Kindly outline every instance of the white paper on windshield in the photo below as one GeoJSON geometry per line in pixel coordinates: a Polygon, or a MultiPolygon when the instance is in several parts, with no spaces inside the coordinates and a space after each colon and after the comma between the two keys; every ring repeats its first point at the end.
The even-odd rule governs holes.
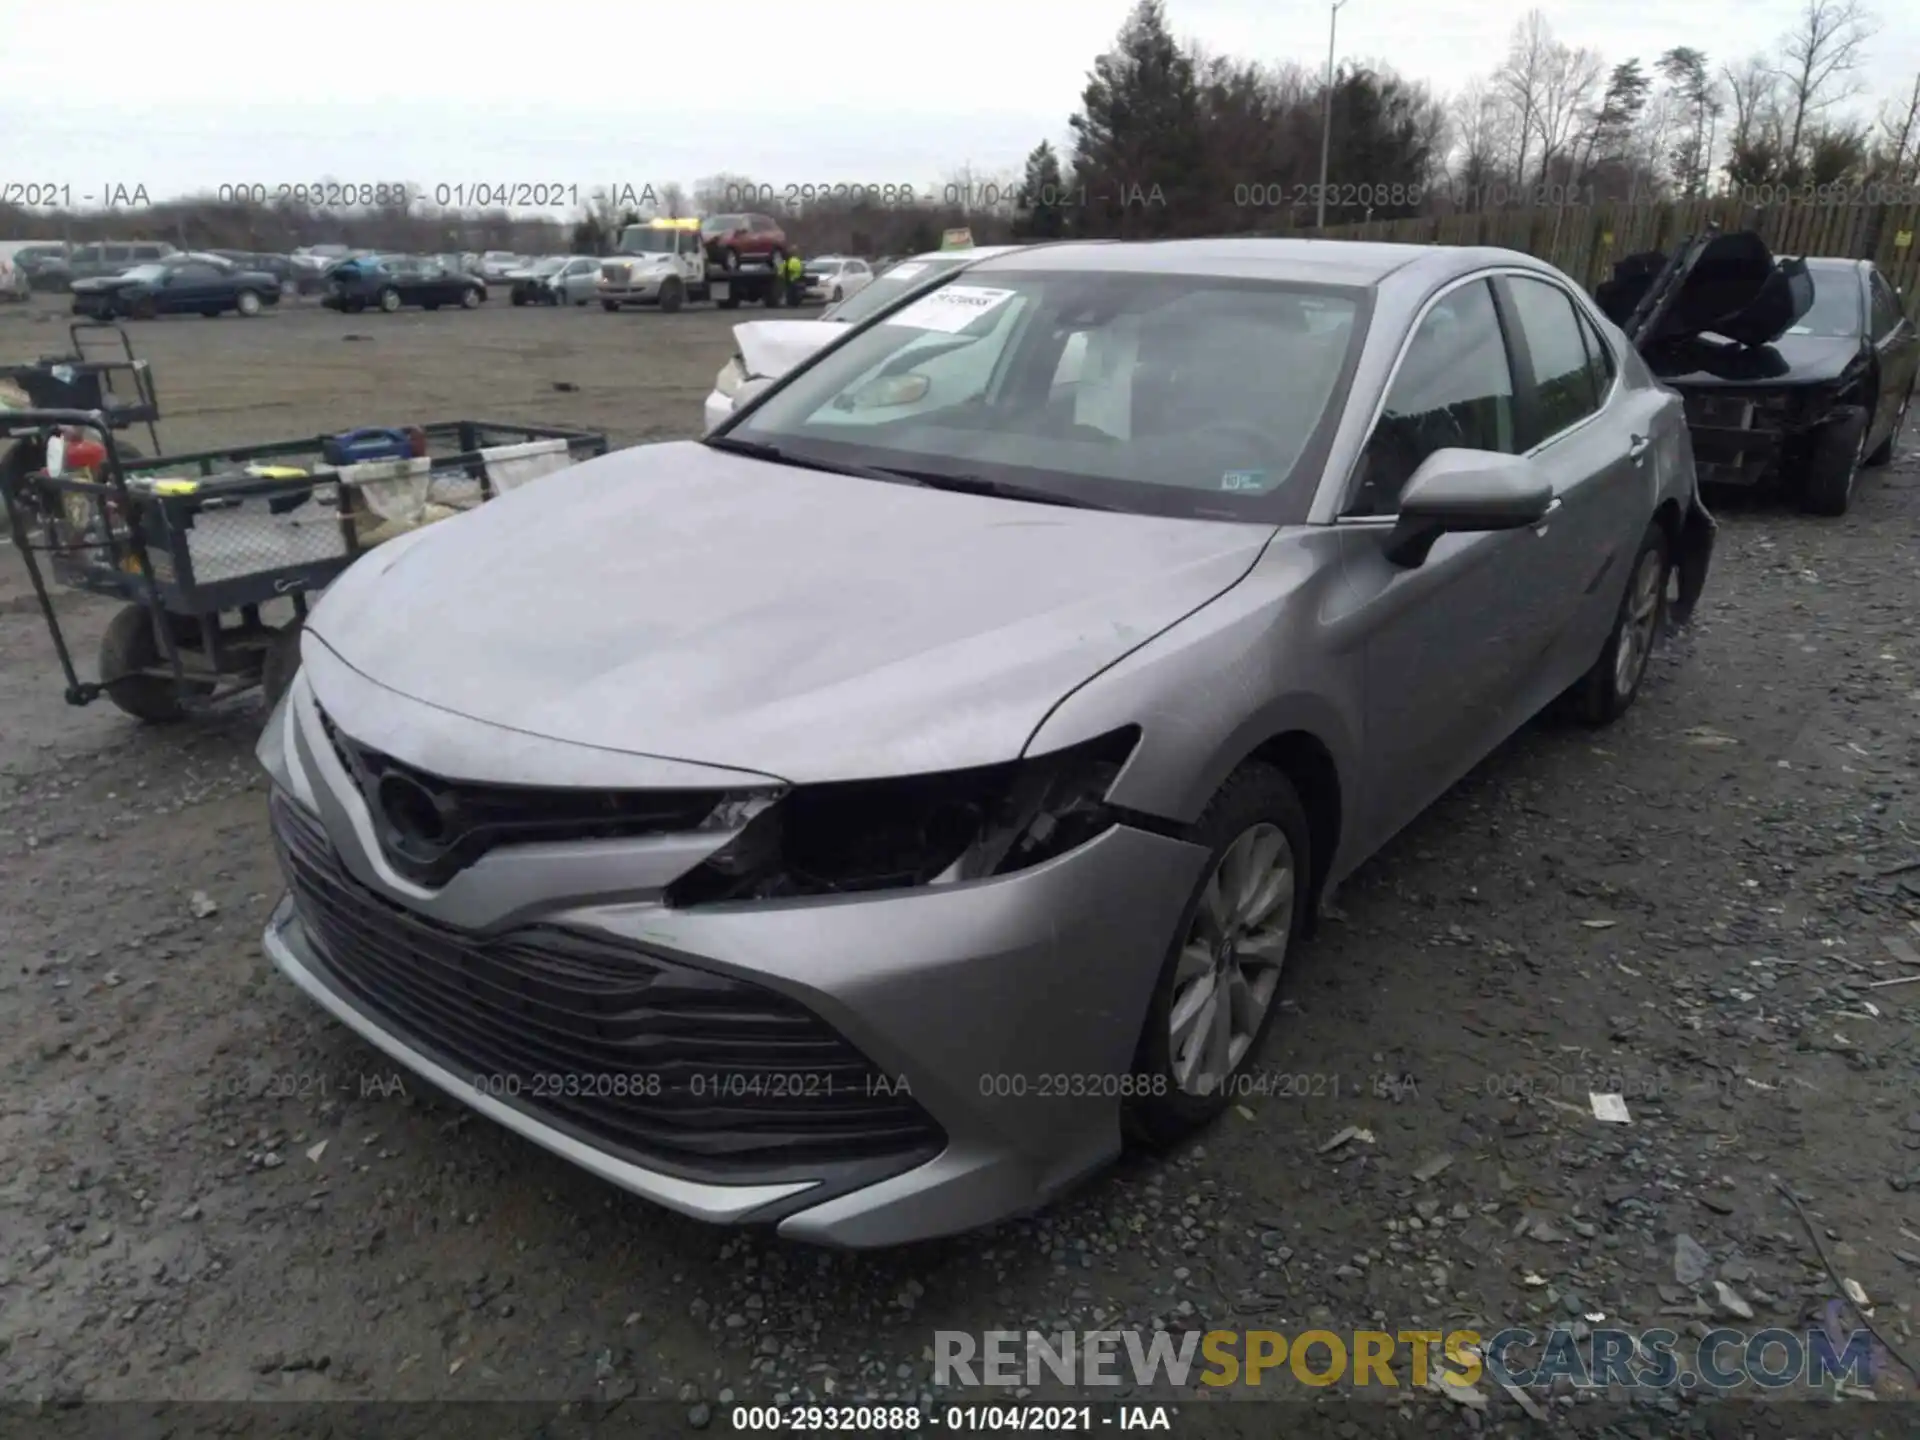
{"type": "Polygon", "coordinates": [[[920,275],[928,267],[923,263],[905,262],[897,265],[882,273],[889,279],[908,280],[920,275]]]}
{"type": "Polygon", "coordinates": [[[923,297],[889,319],[887,323],[946,333],[958,333],[1011,299],[1016,292],[1006,289],[964,285],[950,285],[923,297]]]}

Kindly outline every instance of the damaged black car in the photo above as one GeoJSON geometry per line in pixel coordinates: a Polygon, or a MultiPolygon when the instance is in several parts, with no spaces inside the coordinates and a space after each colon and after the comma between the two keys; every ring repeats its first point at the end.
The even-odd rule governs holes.
{"type": "Polygon", "coordinates": [[[1690,237],[1672,251],[1629,255],[1594,293],[1597,303],[1633,340],[1657,376],[1683,396],[1700,479],[1705,482],[1774,485],[1788,490],[1807,513],[1833,517],[1846,512],[1860,471],[1892,460],[1911,400],[1920,359],[1920,331],[1903,310],[1901,294],[1870,261],[1835,258],[1776,258],[1756,234],[1746,231],[1690,237]]]}

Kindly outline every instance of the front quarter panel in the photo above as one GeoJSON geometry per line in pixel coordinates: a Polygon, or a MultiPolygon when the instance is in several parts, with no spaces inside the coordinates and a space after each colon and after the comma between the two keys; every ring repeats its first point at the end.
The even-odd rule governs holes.
{"type": "Polygon", "coordinates": [[[1030,753],[1046,753],[1133,723],[1143,730],[1141,742],[1109,793],[1109,802],[1175,823],[1193,823],[1233,770],[1263,743],[1289,731],[1306,731],[1329,751],[1345,792],[1355,771],[1362,700],[1362,655],[1333,643],[1321,620],[1344,583],[1340,536],[1333,528],[1308,526],[1279,531],[1242,582],[1071,693],[1050,713],[1029,742],[1030,753]]]}

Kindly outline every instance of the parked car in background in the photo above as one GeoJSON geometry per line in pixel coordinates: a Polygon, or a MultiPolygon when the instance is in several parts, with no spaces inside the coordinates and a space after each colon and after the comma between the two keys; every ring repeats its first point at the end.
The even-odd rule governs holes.
{"type": "Polygon", "coordinates": [[[857,258],[828,255],[805,261],[803,269],[803,281],[807,298],[835,304],[867,287],[875,278],[872,270],[866,261],[857,258]]]}
{"type": "MultiPolygon", "coordinates": [[[[407,537],[337,579],[307,619],[301,669],[258,746],[286,884],[262,943],[287,978],[425,1083],[617,1186],[689,1215],[831,1245],[877,1248],[969,1229],[1045,1204],[1120,1154],[1124,1137],[1169,1145],[1229,1111],[1256,1072],[1286,1064],[1286,980],[1326,895],[1533,715],[1562,697],[1587,724],[1615,721],[1637,698],[1675,570],[1683,621],[1704,587],[1715,527],[1698,497],[1681,405],[1565,275],[1525,255],[1496,249],[1242,239],[1050,246],[981,262],[819,353],[706,440],[625,448],[407,537]],[[538,1083],[555,1071],[595,1076],[594,1094],[538,1083]],[[1075,381],[1057,378],[1075,335],[1089,360],[1075,381]]],[[[1608,765],[1578,749],[1565,764],[1604,785],[1608,765]]]]}
{"type": "Polygon", "coordinates": [[[12,255],[0,253],[0,302],[24,302],[30,298],[31,288],[26,272],[20,268],[12,255]]]}
{"type": "Polygon", "coordinates": [[[265,252],[257,252],[228,249],[217,249],[207,253],[221,257],[241,268],[273,275],[278,281],[283,294],[295,293],[307,272],[306,268],[296,263],[292,256],[265,252]]]}
{"type": "Polygon", "coordinates": [[[68,246],[57,242],[34,242],[21,245],[12,252],[11,258],[16,269],[26,280],[30,289],[36,291],[52,291],[63,290],[71,278],[68,246]]]}
{"type": "Polygon", "coordinates": [[[738,270],[743,266],[776,267],[784,263],[789,248],[783,229],[770,216],[754,213],[729,213],[705,217],[700,224],[700,231],[710,262],[724,270],[738,270]]]}
{"type": "Polygon", "coordinates": [[[123,317],[145,319],[168,314],[196,313],[211,317],[231,311],[250,318],[280,301],[280,282],[266,271],[244,269],[220,256],[206,253],[180,253],[129,269],[118,276],[77,279],[70,284],[73,314],[101,320],[123,317]]]}
{"type": "Polygon", "coordinates": [[[709,431],[727,417],[743,395],[765,387],[855,324],[865,320],[914,293],[931,287],[955,270],[1026,247],[998,246],[928,252],[897,264],[812,320],[756,320],[735,327],[736,352],[721,369],[703,408],[704,423],[709,431]]]}
{"type": "Polygon", "coordinates": [[[489,284],[504,283],[511,272],[527,265],[532,258],[512,252],[500,251],[488,251],[479,257],[478,276],[489,284]]]}
{"type": "Polygon", "coordinates": [[[546,302],[557,305],[584,306],[594,301],[597,296],[602,261],[598,258],[590,256],[569,256],[559,270],[548,277],[545,283],[546,302]]]}
{"type": "Polygon", "coordinates": [[[508,272],[503,281],[510,287],[510,303],[515,306],[549,303],[545,283],[548,278],[566,266],[568,256],[546,256],[536,258],[528,264],[508,272]]]}
{"type": "Polygon", "coordinates": [[[437,258],[378,254],[340,261],[328,271],[323,304],[350,314],[373,308],[391,313],[411,306],[433,311],[448,305],[474,309],[488,298],[486,284],[476,277],[453,271],[437,258]]]}
{"type": "MultiPolygon", "coordinates": [[[[1655,374],[1683,395],[1703,481],[1785,486],[1807,513],[1837,517],[1848,509],[1859,471],[1888,463],[1896,452],[1920,371],[1920,332],[1905,314],[1898,291],[1870,260],[1772,256],[1752,231],[1715,235],[1689,278],[1693,294],[1684,294],[1642,349],[1655,374]]],[[[1649,271],[1667,256],[1629,256],[1596,295],[1617,321],[1631,311],[1649,271]]]]}
{"type": "Polygon", "coordinates": [[[142,241],[138,242],[89,242],[73,246],[68,253],[66,271],[68,282],[89,278],[117,276],[133,266],[154,263],[179,253],[174,245],[166,242],[142,241]]]}

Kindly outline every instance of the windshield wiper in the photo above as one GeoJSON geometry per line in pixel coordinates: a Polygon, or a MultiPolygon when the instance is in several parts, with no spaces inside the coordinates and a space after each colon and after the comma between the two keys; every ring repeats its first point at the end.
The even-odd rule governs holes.
{"type": "Polygon", "coordinates": [[[880,466],[888,474],[930,488],[1025,502],[1100,511],[1114,511],[1116,507],[1052,491],[1005,481],[993,480],[974,474],[955,474],[880,466]]]}
{"type": "Polygon", "coordinates": [[[920,484],[913,476],[899,472],[800,455],[768,442],[735,439],[729,436],[708,436],[701,443],[720,451],[802,468],[896,484],[920,484]]]}

